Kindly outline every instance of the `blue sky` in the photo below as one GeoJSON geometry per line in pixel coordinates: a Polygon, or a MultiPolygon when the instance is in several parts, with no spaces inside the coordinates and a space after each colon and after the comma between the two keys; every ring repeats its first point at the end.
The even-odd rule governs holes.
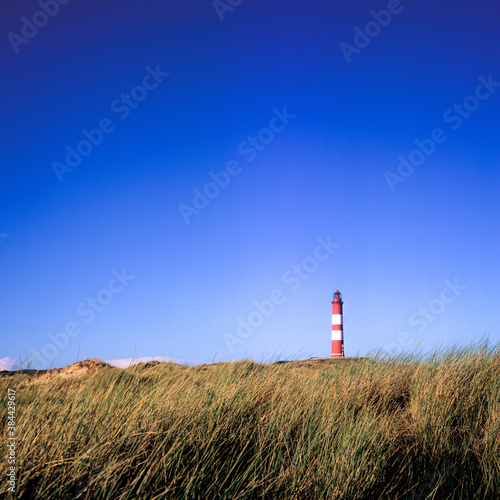
{"type": "Polygon", "coordinates": [[[37,354],[37,367],[60,366],[88,357],[112,360],[156,356],[197,363],[245,358],[264,359],[330,355],[331,297],[337,287],[343,293],[345,350],[350,357],[379,349],[398,352],[448,345],[473,342],[486,335],[499,342],[499,158],[500,64],[497,4],[420,0],[364,2],[290,1],[84,2],[5,0],[0,21],[1,98],[0,307],[3,363],[37,354]]]}

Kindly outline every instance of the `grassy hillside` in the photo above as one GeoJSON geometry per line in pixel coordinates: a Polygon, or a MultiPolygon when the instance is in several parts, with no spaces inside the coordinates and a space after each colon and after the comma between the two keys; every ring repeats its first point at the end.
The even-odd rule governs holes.
{"type": "MultiPolygon", "coordinates": [[[[100,365],[93,373],[28,374],[1,376],[2,456],[7,457],[7,388],[16,389],[17,483],[15,498],[57,499],[194,498],[336,498],[340,499],[427,498],[500,498],[500,348],[483,345],[438,354],[425,360],[412,357],[381,360],[366,359],[356,362],[296,362],[268,365],[247,361],[190,367],[167,363],[139,365],[126,370],[100,365]]],[[[6,483],[3,478],[0,495],[8,497],[6,483]]]]}

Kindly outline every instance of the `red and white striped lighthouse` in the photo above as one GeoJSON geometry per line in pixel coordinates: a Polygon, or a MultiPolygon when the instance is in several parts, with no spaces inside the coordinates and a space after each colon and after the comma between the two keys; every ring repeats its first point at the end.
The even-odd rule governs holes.
{"type": "Polygon", "coordinates": [[[343,325],[343,312],[342,308],[343,302],[339,291],[337,288],[332,303],[332,348],[331,357],[334,358],[344,357],[343,325]]]}

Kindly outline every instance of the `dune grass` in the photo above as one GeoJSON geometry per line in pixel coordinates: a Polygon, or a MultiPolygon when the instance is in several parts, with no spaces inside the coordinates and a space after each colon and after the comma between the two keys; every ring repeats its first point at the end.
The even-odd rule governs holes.
{"type": "MultiPolygon", "coordinates": [[[[250,361],[186,367],[172,363],[140,364],[124,370],[105,366],[95,373],[67,378],[57,377],[35,384],[25,375],[1,377],[2,457],[6,457],[6,425],[7,388],[16,389],[17,485],[14,499],[159,499],[264,498],[303,499],[324,498],[353,499],[500,498],[500,348],[482,344],[439,352],[425,358],[414,355],[391,358],[368,358],[355,362],[298,361],[279,364],[261,364],[250,361]]],[[[0,495],[10,498],[3,479],[0,495]]]]}

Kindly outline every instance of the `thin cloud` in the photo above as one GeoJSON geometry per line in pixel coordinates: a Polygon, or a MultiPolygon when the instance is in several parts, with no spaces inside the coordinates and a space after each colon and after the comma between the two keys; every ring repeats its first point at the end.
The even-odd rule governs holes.
{"type": "Polygon", "coordinates": [[[17,360],[13,358],[5,357],[7,358],[1,358],[0,361],[0,371],[7,370],[7,371],[11,371],[16,366],[17,362],[17,360]]]}
{"type": "Polygon", "coordinates": [[[194,365],[200,362],[197,360],[187,360],[169,357],[157,356],[153,356],[151,357],[127,358],[122,359],[106,360],[105,362],[112,366],[122,368],[126,368],[134,364],[141,363],[141,362],[158,361],[173,362],[179,364],[183,364],[194,365]]]}

